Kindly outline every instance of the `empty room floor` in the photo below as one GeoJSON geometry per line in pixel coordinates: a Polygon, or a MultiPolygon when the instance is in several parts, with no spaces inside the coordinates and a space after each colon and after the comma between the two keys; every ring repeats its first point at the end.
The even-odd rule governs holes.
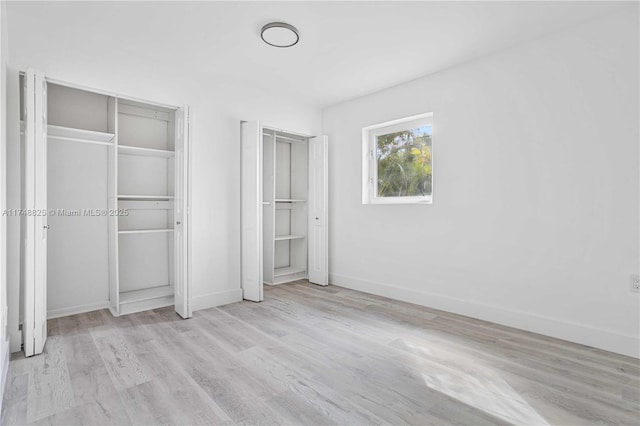
{"type": "Polygon", "coordinates": [[[640,360],[465,317],[332,286],[320,287],[302,281],[265,289],[264,303],[242,302],[196,312],[191,320],[180,320],[170,307],[114,318],[106,310],[51,320],[45,354],[27,359],[18,357],[11,361],[2,414],[2,424],[415,424],[530,424],[534,425],[637,424],[640,417],[640,360]]]}

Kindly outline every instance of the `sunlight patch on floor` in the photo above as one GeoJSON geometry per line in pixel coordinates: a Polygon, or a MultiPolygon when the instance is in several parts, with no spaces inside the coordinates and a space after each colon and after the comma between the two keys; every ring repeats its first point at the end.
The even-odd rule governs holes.
{"type": "Polygon", "coordinates": [[[455,399],[467,405],[483,411],[508,422],[520,425],[549,425],[548,421],[541,416],[535,409],[492,368],[481,365],[475,357],[460,353],[459,348],[441,346],[432,342],[426,342],[419,339],[403,338],[398,340],[397,347],[402,347],[417,356],[419,361],[415,366],[427,386],[431,389],[455,399]]]}
{"type": "Polygon", "coordinates": [[[475,408],[483,411],[506,421],[521,425],[550,425],[547,421],[542,417],[510,386],[503,380],[493,376],[460,374],[442,373],[429,374],[425,373],[422,375],[426,385],[431,388],[475,408]]]}

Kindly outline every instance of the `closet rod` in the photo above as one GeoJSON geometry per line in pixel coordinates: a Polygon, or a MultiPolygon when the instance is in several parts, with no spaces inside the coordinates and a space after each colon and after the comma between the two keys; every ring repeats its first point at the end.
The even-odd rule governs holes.
{"type": "Polygon", "coordinates": [[[306,142],[306,141],[299,139],[292,138],[284,136],[278,135],[276,133],[276,140],[278,139],[282,139],[287,141],[302,142],[306,142]]]}
{"type": "Polygon", "coordinates": [[[73,142],[92,144],[107,146],[114,146],[113,142],[93,141],[93,140],[74,138],[59,136],[49,135],[48,134],[47,139],[51,140],[55,140],[73,142]]]}

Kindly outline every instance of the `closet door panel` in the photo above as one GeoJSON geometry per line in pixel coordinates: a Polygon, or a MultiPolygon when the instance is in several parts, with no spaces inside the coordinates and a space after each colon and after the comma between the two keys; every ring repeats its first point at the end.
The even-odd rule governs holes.
{"type": "MultiPolygon", "coordinates": [[[[48,214],[38,214],[35,219],[36,236],[35,253],[35,311],[34,332],[34,352],[42,354],[47,336],[47,266],[48,232],[49,228],[48,221],[48,214]]],[[[36,99],[35,106],[36,129],[35,145],[35,173],[36,177],[35,206],[36,211],[44,212],[48,210],[47,197],[48,192],[47,187],[48,180],[47,167],[47,84],[43,74],[35,73],[35,95],[36,99]]]]}
{"type": "Polygon", "coordinates": [[[175,117],[175,163],[170,166],[170,176],[171,182],[175,182],[175,193],[173,223],[174,233],[168,236],[174,250],[170,253],[169,266],[169,271],[175,294],[175,311],[183,318],[188,318],[192,316],[189,291],[190,269],[189,265],[190,235],[190,175],[189,171],[190,163],[190,124],[188,107],[176,110],[175,117]]]}
{"type": "Polygon", "coordinates": [[[274,132],[270,131],[263,134],[263,201],[262,205],[263,223],[263,282],[269,284],[274,284],[274,254],[275,250],[274,237],[277,227],[276,223],[277,215],[275,208],[275,141],[274,132]]]}
{"type": "Polygon", "coordinates": [[[42,353],[47,335],[47,242],[48,234],[47,201],[47,91],[46,82],[43,75],[32,70],[28,70],[24,79],[24,119],[25,123],[24,180],[24,208],[39,214],[35,215],[28,215],[24,221],[24,235],[25,239],[24,256],[24,302],[23,325],[23,340],[25,355],[30,356],[42,353]]]}
{"type": "Polygon", "coordinates": [[[241,123],[241,283],[243,291],[243,298],[258,302],[263,300],[263,276],[262,257],[263,243],[262,224],[263,220],[262,215],[262,166],[263,158],[262,127],[258,121],[241,123]]]}
{"type": "Polygon", "coordinates": [[[328,285],[328,140],[326,136],[321,136],[309,140],[309,240],[308,273],[310,282],[321,285],[328,285]]]}
{"type": "MultiPolygon", "coordinates": [[[[116,210],[119,208],[117,180],[118,146],[117,148],[118,118],[117,110],[118,106],[117,99],[111,96],[108,101],[108,115],[107,120],[108,124],[107,131],[115,135],[114,145],[108,147],[108,163],[107,196],[109,209],[116,210]]],[[[108,258],[109,276],[109,309],[113,315],[119,316],[119,282],[118,272],[119,268],[118,249],[118,237],[119,217],[115,215],[108,216],[108,236],[109,254],[108,258]]]]}
{"type": "MultiPolygon", "coordinates": [[[[41,353],[44,349],[44,345],[47,339],[47,253],[49,233],[49,214],[38,214],[35,222],[36,230],[35,263],[35,277],[35,310],[36,314],[34,336],[34,353],[41,353]]],[[[35,144],[36,164],[35,171],[36,176],[35,209],[42,212],[48,211],[47,198],[47,106],[47,84],[43,74],[38,73],[35,75],[36,81],[36,133],[35,144]]]]}
{"type": "MultiPolygon", "coordinates": [[[[23,262],[22,278],[24,285],[23,328],[23,345],[25,356],[34,356],[35,298],[35,226],[35,217],[28,216],[21,221],[22,231],[24,235],[23,262]]],[[[23,79],[23,108],[24,130],[24,150],[23,175],[24,182],[22,206],[27,209],[35,209],[35,144],[36,133],[35,106],[35,76],[34,71],[28,70],[23,79]]]]}

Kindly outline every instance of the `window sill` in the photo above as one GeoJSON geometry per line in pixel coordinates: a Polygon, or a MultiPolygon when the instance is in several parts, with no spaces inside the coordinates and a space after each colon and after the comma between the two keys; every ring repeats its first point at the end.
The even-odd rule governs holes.
{"type": "Polygon", "coordinates": [[[387,197],[385,198],[376,198],[368,200],[363,201],[363,205],[429,205],[433,204],[433,197],[425,198],[403,197],[387,197]]]}

